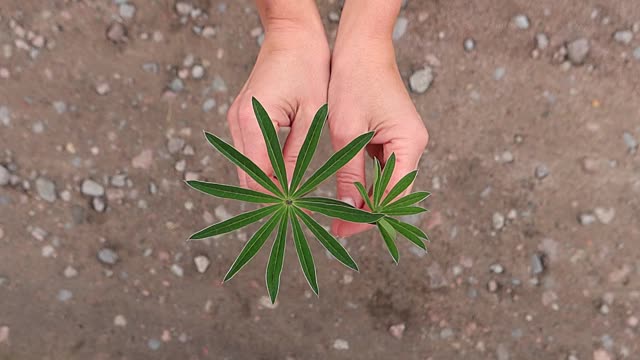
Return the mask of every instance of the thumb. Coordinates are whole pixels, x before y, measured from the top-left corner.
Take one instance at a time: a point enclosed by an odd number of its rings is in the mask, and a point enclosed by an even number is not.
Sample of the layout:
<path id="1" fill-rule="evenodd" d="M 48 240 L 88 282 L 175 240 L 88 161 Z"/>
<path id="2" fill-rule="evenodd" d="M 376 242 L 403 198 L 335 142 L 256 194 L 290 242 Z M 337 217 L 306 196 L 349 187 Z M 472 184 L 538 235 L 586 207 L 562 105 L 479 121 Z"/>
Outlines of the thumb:
<path id="1" fill-rule="evenodd" d="M 319 109 L 321 105 L 315 107 L 311 105 L 304 105 L 297 113 L 295 118 L 291 126 L 290 132 L 287 137 L 283 149 L 283 155 L 286 169 L 289 181 L 291 183 L 294 171 L 301 148 L 305 141 L 315 114 L 315 110 Z"/>

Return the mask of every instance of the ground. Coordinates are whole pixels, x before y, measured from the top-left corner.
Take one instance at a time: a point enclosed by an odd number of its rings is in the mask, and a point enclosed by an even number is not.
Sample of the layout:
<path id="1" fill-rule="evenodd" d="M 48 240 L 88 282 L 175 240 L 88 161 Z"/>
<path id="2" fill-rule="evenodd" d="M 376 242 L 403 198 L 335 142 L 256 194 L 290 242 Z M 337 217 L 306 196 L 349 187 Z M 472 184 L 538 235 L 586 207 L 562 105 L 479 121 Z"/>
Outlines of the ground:
<path id="1" fill-rule="evenodd" d="M 408 242 L 400 242 L 401 262 L 395 267 L 375 231 L 348 239 L 347 246 L 361 268 L 355 274 L 324 254 L 316 242 L 312 244 L 318 268 L 320 298 L 311 295 L 289 243 L 279 299 L 275 308 L 265 301 L 264 251 L 230 282 L 221 286 L 221 280 L 251 230 L 202 242 L 184 242 L 193 231 L 243 210 L 236 202 L 217 200 L 188 189 L 182 181 L 185 176 L 236 184 L 235 169 L 204 142 L 202 128 L 229 139 L 224 113 L 248 74 L 259 50 L 260 22 L 251 1 L 193 0 L 194 16 L 178 14 L 172 0 L 71 1 L 3 0 L 0 5 L 0 323 L 0 359 L 597 359 L 638 359 L 640 355 L 640 156 L 637 151 L 640 134 L 640 2 L 632 0 L 452 1 L 408 0 L 395 39 L 399 68 L 409 88 L 411 74 L 428 66 L 435 77 L 426 92 L 411 94 L 432 138 L 421 162 L 416 188 L 433 192 L 425 204 L 432 211 L 412 220 L 432 237 L 427 256 L 415 251 Z M 318 3 L 330 38 L 335 38 L 340 2 L 323 0 Z M 212 262 L 203 274 L 196 269 L 193 258 L 203 255 Z M 318 162 L 330 154 L 329 137 L 322 137 Z M 330 182 L 319 190 L 332 196 Z"/>

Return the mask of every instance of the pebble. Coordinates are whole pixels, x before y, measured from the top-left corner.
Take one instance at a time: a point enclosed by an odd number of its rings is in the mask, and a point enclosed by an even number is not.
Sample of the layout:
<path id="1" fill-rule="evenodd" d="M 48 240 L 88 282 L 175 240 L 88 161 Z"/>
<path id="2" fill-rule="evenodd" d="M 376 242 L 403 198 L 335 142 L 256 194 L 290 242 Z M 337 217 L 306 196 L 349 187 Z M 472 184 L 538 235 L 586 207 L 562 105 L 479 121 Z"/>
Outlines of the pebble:
<path id="1" fill-rule="evenodd" d="M 47 258 L 51 257 L 55 257 L 55 250 L 53 246 L 49 245 L 46 245 L 42 247 L 41 252 L 41 256 Z"/>
<path id="2" fill-rule="evenodd" d="M 145 169 L 149 169 L 152 164 L 153 160 L 153 154 L 152 150 L 148 149 L 146 149 L 132 159 L 132 166 L 135 168 Z"/>
<path id="3" fill-rule="evenodd" d="M 62 302 L 66 302 L 70 300 L 73 296 L 72 292 L 66 289 L 61 289 L 58 293 L 56 297 L 58 301 Z"/>
<path id="4" fill-rule="evenodd" d="M 41 177 L 36 180 L 35 185 L 37 193 L 40 198 L 48 202 L 54 202 L 56 199 L 56 189 L 55 185 L 51 180 Z"/>
<path id="5" fill-rule="evenodd" d="M 531 266 L 530 271 L 532 275 L 539 275 L 543 273 L 545 269 L 544 263 L 544 259 L 543 255 L 539 253 L 536 253 L 531 256 L 531 260 L 530 265 Z"/>
<path id="6" fill-rule="evenodd" d="M 10 328 L 7 326 L 1 326 L 0 329 L 0 344 L 9 342 Z"/>
<path id="7" fill-rule="evenodd" d="M 399 39 L 405 34 L 408 27 L 409 21 L 406 17 L 398 17 L 395 23 L 392 34 L 392 38 L 394 41 Z"/>
<path id="8" fill-rule="evenodd" d="M 463 45 L 465 51 L 470 52 L 474 50 L 476 45 L 475 40 L 471 38 L 468 38 L 464 40 Z"/>
<path id="9" fill-rule="evenodd" d="M 499 344 L 496 351 L 497 357 L 498 360 L 508 360 L 510 359 L 510 355 L 506 346 L 507 345 L 501 344 Z"/>
<path id="10" fill-rule="evenodd" d="M 121 3 L 119 7 L 119 13 L 122 18 L 129 19 L 133 18 L 135 14 L 136 10 L 135 6 L 131 4 L 127 3 Z"/>
<path id="11" fill-rule="evenodd" d="M 191 74 L 192 78 L 197 79 L 201 79 L 204 77 L 205 71 L 204 67 L 200 65 L 195 65 L 191 70 Z"/>
<path id="12" fill-rule="evenodd" d="M 147 63 L 142 64 L 142 68 L 145 72 L 154 73 L 154 74 L 158 72 L 158 64 L 156 63 L 151 62 Z"/>
<path id="13" fill-rule="evenodd" d="M 106 31 L 106 35 L 107 39 L 115 43 L 124 43 L 127 39 L 127 29 L 122 23 L 118 22 L 112 22 L 108 27 Z"/>
<path id="14" fill-rule="evenodd" d="M 66 112 L 67 108 L 67 106 L 65 102 L 61 101 L 55 101 L 52 103 L 52 107 L 53 105 L 55 111 L 59 114 L 62 114 Z"/>
<path id="15" fill-rule="evenodd" d="M 8 126 L 9 126 L 11 118 L 11 113 L 9 109 L 5 106 L 0 106 L 0 121 L 3 125 Z"/>
<path id="16" fill-rule="evenodd" d="M 261 296 L 258 301 L 258 303 L 259 307 L 264 308 L 270 309 L 272 310 L 278 307 L 279 304 L 277 300 L 275 303 L 272 303 L 269 297 L 267 296 Z"/>
<path id="17" fill-rule="evenodd" d="M 73 267 L 72 266 L 68 266 L 64 269 L 63 274 L 65 278 L 73 278 L 77 276 L 78 275 L 78 271 Z"/>
<path id="18" fill-rule="evenodd" d="M 189 16 L 193 8 L 192 4 L 182 1 L 178 1 L 175 5 L 175 9 L 178 14 L 182 16 Z"/>
<path id="19" fill-rule="evenodd" d="M 186 168 L 186 160 L 182 159 L 178 161 L 177 161 L 175 165 L 175 169 L 180 172 L 184 172 Z"/>
<path id="20" fill-rule="evenodd" d="M 202 105 L 202 109 L 204 113 L 211 111 L 216 106 L 216 102 L 215 99 L 210 98 L 206 100 L 205 100 Z"/>
<path id="21" fill-rule="evenodd" d="M 596 221 L 596 217 L 593 214 L 589 213 L 582 213 L 578 215 L 578 220 L 581 225 L 588 225 L 592 224 Z"/>
<path id="22" fill-rule="evenodd" d="M 340 16 L 338 12 L 334 11 L 330 11 L 328 15 L 328 17 L 329 21 L 334 23 L 338 23 L 340 19 Z"/>
<path id="23" fill-rule="evenodd" d="M 492 293 L 494 293 L 498 291 L 499 287 L 499 285 L 497 281 L 492 279 L 487 284 L 487 290 Z"/>
<path id="24" fill-rule="evenodd" d="M 182 138 L 172 137 L 173 138 L 169 138 L 167 144 L 167 148 L 170 154 L 175 154 L 179 152 L 184 148 L 185 142 Z"/>
<path id="25" fill-rule="evenodd" d="M 346 340 L 340 339 L 336 339 L 333 344 L 333 348 L 337 350 L 349 350 L 349 344 Z"/>
<path id="26" fill-rule="evenodd" d="M 491 272 L 496 274 L 500 274 L 504 273 L 505 269 L 504 268 L 501 264 L 497 263 L 490 265 L 490 267 L 489 268 Z"/>
<path id="27" fill-rule="evenodd" d="M 615 215 L 615 209 L 613 208 L 609 208 L 597 207 L 594 209 L 594 213 L 597 219 L 603 224 L 607 224 L 611 223 Z"/>
<path id="28" fill-rule="evenodd" d="M 542 50 L 546 49 L 549 45 L 549 40 L 548 36 L 544 33 L 537 33 L 535 39 L 536 43 L 536 47 L 538 50 Z"/>
<path id="29" fill-rule="evenodd" d="M 499 67 L 495 69 L 494 74 L 493 76 L 496 81 L 503 79 L 506 74 L 506 69 L 503 67 Z"/>
<path id="30" fill-rule="evenodd" d="M 120 327 L 126 327 L 127 323 L 127 321 L 125 317 L 123 315 L 119 314 L 115 316 L 113 322 L 115 326 Z"/>
<path id="31" fill-rule="evenodd" d="M 616 31 L 613 35 L 613 39 L 617 42 L 625 45 L 630 43 L 633 39 L 633 32 L 629 30 L 618 30 L 620 31 Z"/>
<path id="32" fill-rule="evenodd" d="M 512 20 L 514 25 L 519 29 L 525 30 L 529 28 L 530 27 L 530 23 L 529 19 L 526 15 L 520 14 L 515 16 L 514 16 Z"/>
<path id="33" fill-rule="evenodd" d="M 427 269 L 427 274 L 430 280 L 429 285 L 431 289 L 437 289 L 447 287 L 448 283 L 443 271 L 441 267 L 438 263 L 434 262 L 434 263 L 430 265 Z"/>
<path id="34" fill-rule="evenodd" d="M 637 47 L 633 52 L 633 56 L 636 60 L 640 61 L 640 47 Z"/>
<path id="35" fill-rule="evenodd" d="M 546 178 L 549 174 L 550 173 L 549 169 L 545 164 L 541 164 L 541 165 L 536 166 L 534 173 L 536 178 L 541 179 L 542 179 Z"/>
<path id="36" fill-rule="evenodd" d="M 82 182 L 81 187 L 81 193 L 84 195 L 95 197 L 99 197 L 104 195 L 105 191 L 104 192 L 104 187 L 95 181 L 91 179 L 86 179 Z"/>
<path id="37" fill-rule="evenodd" d="M 389 331 L 392 336 L 397 339 L 401 339 L 407 326 L 403 323 L 399 323 L 401 324 L 397 324 L 390 326 Z"/>
<path id="38" fill-rule="evenodd" d="M 625 131 L 624 133 L 623 131 L 623 140 L 630 154 L 634 154 L 637 151 L 638 147 L 638 143 L 634 137 L 631 133 Z"/>
<path id="39" fill-rule="evenodd" d="M 116 264 L 119 260 L 119 257 L 117 253 L 113 250 L 109 248 L 103 248 L 98 251 L 97 256 L 100 262 L 104 263 L 105 264 L 112 265 Z"/>
<path id="40" fill-rule="evenodd" d="M 173 274 L 179 277 L 183 277 L 184 276 L 184 272 L 183 268 L 179 265 L 177 264 L 173 264 L 170 269 Z"/>
<path id="41" fill-rule="evenodd" d="M 199 273 L 205 273 L 211 263 L 208 257 L 203 255 L 199 255 L 194 258 L 194 261 L 196 268 Z"/>
<path id="42" fill-rule="evenodd" d="M 94 210 L 100 213 L 105 211 L 106 207 L 106 205 L 105 200 L 101 197 L 94 197 L 92 200 L 92 206 Z"/>
<path id="43" fill-rule="evenodd" d="M 111 89 L 110 90 L 110 85 L 107 83 L 101 83 L 97 85 L 96 86 L 95 90 L 99 95 L 103 96 L 109 93 Z"/>
<path id="44" fill-rule="evenodd" d="M 636 328 L 640 324 L 640 320 L 638 317 L 634 316 L 630 316 L 627 320 L 626 322 L 629 327 Z"/>
<path id="45" fill-rule="evenodd" d="M 505 218 L 503 214 L 498 212 L 495 212 L 492 217 L 492 225 L 495 230 L 499 230 L 503 228 L 505 224 Z"/>
<path id="46" fill-rule="evenodd" d="M 0 186 L 4 186 L 10 183 L 10 178 L 11 177 L 9 171 L 2 165 L 0 165 Z"/>
<path id="47" fill-rule="evenodd" d="M 225 221 L 229 219 L 234 215 L 230 214 L 224 206 L 225 205 L 219 205 L 214 209 L 214 213 L 217 218 L 221 221 Z"/>
<path id="48" fill-rule="evenodd" d="M 180 92 L 184 89 L 184 85 L 183 81 L 179 78 L 174 78 L 169 84 L 169 88 L 172 92 L 176 93 Z"/>
<path id="49" fill-rule="evenodd" d="M 148 340 L 147 344 L 150 350 L 157 351 L 160 347 L 161 345 L 161 341 L 157 339 L 153 338 Z"/>
<path id="50" fill-rule="evenodd" d="M 127 175 L 125 174 L 116 174 L 118 175 L 114 175 L 111 179 L 111 185 L 115 187 L 123 187 L 126 185 Z"/>
<path id="51" fill-rule="evenodd" d="M 212 90 L 215 92 L 227 92 L 228 89 L 224 80 L 220 75 L 215 75 L 211 85 Z"/>
<path id="52" fill-rule="evenodd" d="M 415 93 L 422 93 L 426 92 L 429 88 L 434 78 L 432 69 L 428 66 L 415 72 L 411 75 L 409 81 L 411 90 Z"/>
<path id="53" fill-rule="evenodd" d="M 574 65 L 579 65 L 583 64 L 590 50 L 590 43 L 588 39 L 584 38 L 580 38 L 570 42 L 567 46 L 567 56 L 570 62 Z"/>

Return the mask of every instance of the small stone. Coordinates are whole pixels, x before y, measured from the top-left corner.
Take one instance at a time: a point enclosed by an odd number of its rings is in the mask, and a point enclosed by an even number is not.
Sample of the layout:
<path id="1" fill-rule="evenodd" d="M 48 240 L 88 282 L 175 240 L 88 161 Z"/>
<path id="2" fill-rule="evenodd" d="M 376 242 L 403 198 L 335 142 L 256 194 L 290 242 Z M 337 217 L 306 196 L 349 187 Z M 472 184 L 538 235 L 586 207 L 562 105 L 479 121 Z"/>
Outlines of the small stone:
<path id="1" fill-rule="evenodd" d="M 127 323 L 125 316 L 119 314 L 114 317 L 114 322 L 113 320 L 114 326 L 121 327 L 126 327 Z"/>
<path id="2" fill-rule="evenodd" d="M 217 218 L 221 221 L 225 221 L 230 219 L 233 215 L 228 212 L 224 205 L 219 205 L 214 209 L 214 213 Z"/>
<path id="3" fill-rule="evenodd" d="M 538 253 L 531 255 L 530 270 L 531 274 L 535 276 L 542 274 L 545 270 L 544 259 L 543 255 L 539 253 Z"/>
<path id="4" fill-rule="evenodd" d="M 504 268 L 501 264 L 497 263 L 490 265 L 490 267 L 489 268 L 491 272 L 496 274 L 500 274 L 504 273 L 505 269 Z"/>
<path id="5" fill-rule="evenodd" d="M 197 79 L 201 79 L 204 77 L 205 71 L 204 67 L 200 65 L 195 65 L 191 70 L 191 74 L 192 78 Z"/>
<path id="6" fill-rule="evenodd" d="M 193 8 L 192 4 L 182 1 L 178 1 L 175 5 L 175 9 L 178 14 L 182 16 L 189 16 Z"/>
<path id="7" fill-rule="evenodd" d="M 55 250 L 53 246 L 49 245 L 46 245 L 42 247 L 41 252 L 41 256 L 47 258 L 51 257 L 55 257 Z"/>
<path id="8" fill-rule="evenodd" d="M 167 143 L 167 147 L 170 154 L 175 154 L 179 152 L 184 148 L 185 142 L 182 138 L 172 137 L 171 139 L 170 137 Z"/>
<path id="9" fill-rule="evenodd" d="M 180 172 L 184 172 L 186 168 L 186 160 L 182 159 L 176 162 L 175 167 L 176 171 Z"/>
<path id="10" fill-rule="evenodd" d="M 411 90 L 415 93 L 422 93 L 426 92 L 429 88 L 434 78 L 433 73 L 431 68 L 427 66 L 427 67 L 417 71 L 412 74 L 409 80 Z"/>
<path id="11" fill-rule="evenodd" d="M 392 34 L 392 38 L 394 41 L 399 39 L 405 34 L 408 27 L 409 21 L 406 17 L 398 17 L 395 23 Z"/>
<path id="12" fill-rule="evenodd" d="M 36 240 L 40 241 L 44 241 L 48 234 L 45 230 L 39 227 L 36 227 L 32 229 L 31 234 Z"/>
<path id="13" fill-rule="evenodd" d="M 346 340 L 340 339 L 336 339 L 333 344 L 333 348 L 337 350 L 349 350 L 349 344 Z"/>
<path id="14" fill-rule="evenodd" d="M 503 228 L 505 224 L 505 218 L 503 214 L 498 212 L 495 212 L 492 217 L 492 225 L 495 230 L 499 230 Z"/>
<path id="15" fill-rule="evenodd" d="M 216 102 L 215 99 L 211 98 L 209 98 L 203 102 L 202 107 L 203 112 L 207 113 L 208 112 L 212 110 L 216 106 Z"/>
<path id="16" fill-rule="evenodd" d="M 463 45 L 465 51 L 470 52 L 474 50 L 476 45 L 475 40 L 471 38 L 468 38 L 464 40 Z"/>
<path id="17" fill-rule="evenodd" d="M 427 274 L 429 278 L 429 285 L 431 289 L 439 289 L 448 286 L 447 280 L 441 267 L 438 263 L 435 262 L 427 268 Z"/>
<path id="18" fill-rule="evenodd" d="M 200 273 L 205 273 L 209 266 L 211 262 L 210 262 L 209 258 L 203 255 L 199 255 L 194 258 L 194 262 L 196 266 L 197 271 Z"/>
<path id="19" fill-rule="evenodd" d="M 612 356 L 605 350 L 603 349 L 598 349 L 593 352 L 593 360 L 613 360 Z"/>
<path id="20" fill-rule="evenodd" d="M 406 325 L 403 323 L 402 323 L 390 326 L 389 331 L 392 336 L 397 339 L 401 339 L 406 328 Z"/>
<path id="21" fill-rule="evenodd" d="M 633 39 L 633 32 L 629 30 L 618 30 L 620 31 L 616 31 L 613 35 L 613 39 L 617 42 L 625 45 L 630 43 Z"/>
<path id="22" fill-rule="evenodd" d="M 66 289 L 63 289 L 59 291 L 56 297 L 58 301 L 62 302 L 66 302 L 70 300 L 73 296 L 72 292 Z"/>
<path id="23" fill-rule="evenodd" d="M 0 186 L 5 186 L 9 184 L 11 176 L 8 170 L 2 165 L 0 165 Z"/>
<path id="24" fill-rule="evenodd" d="M 41 177 L 36 180 L 35 185 L 38 196 L 42 199 L 48 202 L 54 202 L 56 199 L 56 191 L 55 184 L 51 180 Z"/>
<path id="25" fill-rule="evenodd" d="M 205 26 L 202 30 L 201 35 L 206 38 L 211 38 L 215 36 L 217 32 L 215 28 L 212 26 Z"/>
<path id="26" fill-rule="evenodd" d="M 116 264 L 118 262 L 119 258 L 118 254 L 113 250 L 109 248 L 103 248 L 98 251 L 97 256 L 100 261 L 105 264 L 112 265 Z"/>
<path id="27" fill-rule="evenodd" d="M 578 220 L 581 225 L 585 225 L 584 226 L 593 224 L 596 220 L 596 218 L 593 214 L 589 213 L 582 213 L 578 215 Z"/>
<path id="28" fill-rule="evenodd" d="M 169 84 L 169 88 L 172 92 L 176 93 L 180 92 L 184 90 L 184 85 L 183 81 L 179 78 L 174 78 Z"/>
<path id="29" fill-rule="evenodd" d="M 77 276 L 78 275 L 78 271 L 73 267 L 72 266 L 68 266 L 64 269 L 63 274 L 65 278 L 73 278 Z"/>
<path id="30" fill-rule="evenodd" d="M 173 274 L 179 277 L 183 277 L 184 276 L 184 272 L 183 268 L 179 265 L 177 264 L 173 264 L 170 269 Z"/>
<path id="31" fill-rule="evenodd" d="M 81 193 L 84 195 L 95 197 L 99 197 L 104 195 L 104 187 L 98 183 L 91 179 L 86 179 L 82 182 L 81 187 Z"/>
<path id="32" fill-rule="evenodd" d="M 54 109 L 58 114 L 62 114 L 66 112 L 67 108 L 67 106 L 65 102 L 61 101 L 54 101 L 52 104 L 54 108 Z"/>
<path id="33" fill-rule="evenodd" d="M 541 164 L 541 165 L 536 166 L 534 173 L 536 178 L 541 179 L 542 179 L 546 178 L 549 174 L 550 172 L 548 168 L 545 164 Z"/>
<path id="34" fill-rule="evenodd" d="M 0 329 L 0 344 L 7 343 L 9 342 L 10 328 L 7 326 L 1 326 Z"/>
<path id="35" fill-rule="evenodd" d="M 623 135 L 623 140 L 630 154 L 634 154 L 637 150 L 639 145 L 638 144 L 638 143 L 632 134 L 628 132 L 624 132 Z"/>
<path id="36" fill-rule="evenodd" d="M 487 290 L 492 293 L 494 293 L 498 291 L 499 287 L 499 285 L 497 281 L 492 279 L 487 284 Z"/>
<path id="37" fill-rule="evenodd" d="M 115 187 L 123 187 L 126 185 L 127 175 L 125 174 L 116 174 L 118 175 L 114 175 L 111 179 L 111 185 Z"/>
<path id="38" fill-rule="evenodd" d="M 506 74 L 506 69 L 503 67 L 499 67 L 495 69 L 494 74 L 493 76 L 496 81 L 503 79 Z"/>
<path id="39" fill-rule="evenodd" d="M 499 344 L 496 351 L 497 359 L 498 360 L 508 360 L 510 359 L 510 355 L 506 346 L 507 345 L 501 344 Z"/>
<path id="40" fill-rule="evenodd" d="M 107 83 L 101 83 L 97 85 L 95 89 L 98 94 L 103 96 L 109 93 L 111 89 L 110 90 L 110 85 Z"/>
<path id="41" fill-rule="evenodd" d="M 215 92 L 227 92 L 228 89 L 224 80 L 220 75 L 215 75 L 211 85 L 212 90 Z"/>
<path id="42" fill-rule="evenodd" d="M 106 204 L 103 198 L 101 197 L 94 197 L 92 200 L 92 206 L 95 211 L 100 213 L 105 211 L 106 207 Z"/>
<path id="43" fill-rule="evenodd" d="M 512 20 L 514 25 L 519 29 L 524 30 L 528 29 L 530 27 L 530 23 L 529 19 L 526 15 L 520 14 L 515 16 L 514 16 Z"/>
<path id="44" fill-rule="evenodd" d="M 549 45 L 549 40 L 548 36 L 544 33 L 537 33 L 535 37 L 536 47 L 538 50 L 542 50 L 546 49 Z"/>
<path id="45" fill-rule="evenodd" d="M 640 47 L 637 47 L 633 52 L 633 56 L 636 60 L 640 61 Z"/>
<path id="46" fill-rule="evenodd" d="M 594 209 L 594 213 L 597 218 L 601 223 L 606 224 L 610 224 L 613 219 L 615 215 L 615 209 L 613 208 L 607 208 L 597 207 Z"/>
<path id="47" fill-rule="evenodd" d="M 640 322 L 639 318 L 635 316 L 632 316 L 627 319 L 627 324 L 629 327 L 636 328 L 640 323 Z"/>
<path id="48" fill-rule="evenodd" d="M 38 121 L 32 125 L 32 131 L 36 134 L 40 134 L 44 132 L 44 124 L 40 121 Z"/>
<path id="49" fill-rule="evenodd" d="M 118 22 L 112 22 L 108 27 L 106 31 L 106 38 L 114 43 L 122 43 L 127 41 L 127 29 L 122 23 Z"/>
<path id="50" fill-rule="evenodd" d="M 153 338 L 148 340 L 147 344 L 150 350 L 157 351 L 160 347 L 161 345 L 161 341 L 157 339 Z"/>
<path id="51" fill-rule="evenodd" d="M 135 6 L 131 4 L 127 3 L 121 3 L 119 7 L 119 13 L 122 18 L 129 19 L 133 18 L 135 14 L 136 10 Z"/>
<path id="52" fill-rule="evenodd" d="M 329 21 L 334 23 L 338 23 L 340 19 L 340 15 L 335 11 L 330 11 L 328 15 L 328 17 Z"/>
<path id="53" fill-rule="evenodd" d="M 145 72 L 154 73 L 154 74 L 158 72 L 158 64 L 156 63 L 151 62 L 147 63 L 142 64 L 142 68 Z"/>
<path id="54" fill-rule="evenodd" d="M 590 44 L 588 39 L 584 38 L 580 38 L 570 42 L 567 46 L 567 56 L 570 62 L 574 65 L 579 65 L 583 64 L 590 50 Z"/>
<path id="55" fill-rule="evenodd" d="M 261 296 L 258 301 L 259 307 L 273 310 L 273 309 L 277 308 L 279 304 L 277 301 L 274 303 L 273 304 L 268 296 Z"/>
<path id="56" fill-rule="evenodd" d="M 135 168 L 145 169 L 149 169 L 152 164 L 153 160 L 153 152 L 149 149 L 145 149 L 138 155 L 132 159 L 132 166 Z"/>

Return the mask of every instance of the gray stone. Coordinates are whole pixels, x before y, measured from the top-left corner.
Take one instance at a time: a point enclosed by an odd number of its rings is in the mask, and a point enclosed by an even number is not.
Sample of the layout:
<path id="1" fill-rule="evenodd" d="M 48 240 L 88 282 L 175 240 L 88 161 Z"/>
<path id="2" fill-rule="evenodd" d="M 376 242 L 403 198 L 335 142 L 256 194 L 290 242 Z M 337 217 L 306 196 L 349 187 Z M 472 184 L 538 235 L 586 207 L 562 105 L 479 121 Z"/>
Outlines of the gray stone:
<path id="1" fill-rule="evenodd" d="M 151 62 L 147 63 L 142 64 L 142 68 L 145 72 L 154 73 L 154 74 L 158 72 L 158 64 L 156 63 Z"/>
<path id="2" fill-rule="evenodd" d="M 55 184 L 51 180 L 41 177 L 35 181 L 36 190 L 40 198 L 48 202 L 54 202 L 56 199 L 56 191 Z"/>
<path id="3" fill-rule="evenodd" d="M 178 1 L 175 5 L 175 9 L 178 14 L 182 16 L 189 16 L 193 8 L 192 4 L 189 3 L 184 1 Z"/>
<path id="4" fill-rule="evenodd" d="M 596 221 L 596 217 L 591 213 L 582 213 L 578 215 L 578 220 L 581 225 L 588 225 L 592 224 Z"/>
<path id="5" fill-rule="evenodd" d="M 594 213 L 597 219 L 603 224 L 609 224 L 612 222 L 615 215 L 615 209 L 613 208 L 609 208 L 597 207 L 594 209 Z"/>
<path id="6" fill-rule="evenodd" d="M 638 143 L 634 137 L 630 132 L 625 131 L 623 134 L 623 140 L 626 146 L 627 146 L 628 152 L 632 154 L 636 152 L 638 147 Z"/>
<path id="7" fill-rule="evenodd" d="M 499 230 L 503 228 L 505 224 L 505 218 L 503 214 L 498 212 L 497 212 L 493 214 L 492 219 L 492 225 L 495 230 Z"/>
<path id="8" fill-rule="evenodd" d="M 470 52 L 474 50 L 476 45 L 475 40 L 471 38 L 468 38 L 464 40 L 463 45 L 465 51 Z"/>
<path id="9" fill-rule="evenodd" d="M 78 275 L 78 271 L 73 267 L 72 266 L 68 266 L 64 269 L 63 274 L 65 278 L 73 278 L 77 276 Z"/>
<path id="10" fill-rule="evenodd" d="M 532 275 L 539 275 L 543 273 L 545 269 L 544 263 L 544 259 L 543 255 L 539 253 L 534 253 L 531 257 L 530 271 Z"/>
<path id="11" fill-rule="evenodd" d="M 161 343 L 160 340 L 153 338 L 148 340 L 147 344 L 150 350 L 156 351 L 161 347 Z"/>
<path id="12" fill-rule="evenodd" d="M 168 150 L 170 154 L 175 154 L 179 152 L 184 148 L 185 142 L 182 138 L 173 137 L 168 139 L 167 146 Z"/>
<path id="13" fill-rule="evenodd" d="M 392 39 L 394 40 L 398 40 L 405 34 L 408 27 L 409 21 L 406 17 L 398 17 L 395 23 L 392 34 Z"/>
<path id="14" fill-rule="evenodd" d="M 618 30 L 620 31 L 616 31 L 613 35 L 613 39 L 617 42 L 625 45 L 630 43 L 633 39 L 633 32 L 629 30 Z"/>
<path id="15" fill-rule="evenodd" d="M 340 19 L 340 16 L 338 12 L 334 11 L 330 11 L 328 15 L 328 17 L 329 21 L 334 23 L 338 23 Z"/>
<path id="16" fill-rule="evenodd" d="M 101 197 L 94 197 L 92 200 L 92 206 L 95 211 L 100 212 L 100 213 L 105 211 L 106 207 L 106 205 L 105 200 Z"/>
<path id="17" fill-rule="evenodd" d="M 66 112 L 67 108 L 67 106 L 65 102 L 61 101 L 54 101 L 52 104 L 54 108 L 54 109 L 58 114 L 62 114 Z"/>
<path id="18" fill-rule="evenodd" d="M 182 80 L 178 78 L 174 78 L 170 83 L 169 85 L 169 89 L 173 92 L 177 93 L 183 91 L 184 89 L 184 84 Z"/>
<path id="19" fill-rule="evenodd" d="M 56 297 L 58 301 L 62 302 L 66 302 L 70 300 L 73 296 L 72 292 L 66 289 L 61 289 L 58 293 Z"/>
<path id="20" fill-rule="evenodd" d="M 442 288 L 448 286 L 447 280 L 441 267 L 438 263 L 435 262 L 427 268 L 427 274 L 430 280 L 430 284 L 429 285 L 431 289 L 437 289 Z"/>
<path id="21" fill-rule="evenodd" d="M 536 178 L 541 179 L 542 179 L 546 178 L 549 174 L 550 172 L 548 168 L 545 164 L 541 164 L 541 165 L 536 166 L 534 173 Z"/>
<path id="22" fill-rule="evenodd" d="M 215 75 L 215 76 L 212 82 L 211 87 L 214 92 L 226 92 L 229 90 L 228 89 L 224 80 L 220 75 Z"/>
<path id="23" fill-rule="evenodd" d="M 2 165 L 0 165 L 0 186 L 4 186 L 10 183 L 10 178 L 11 177 L 9 171 Z"/>
<path id="24" fill-rule="evenodd" d="M 127 175 L 125 174 L 116 174 L 118 175 L 114 175 L 111 179 L 111 185 L 115 187 L 123 187 L 126 185 Z"/>
<path id="25" fill-rule="evenodd" d="M 116 264 L 119 260 L 119 257 L 117 253 L 113 250 L 109 248 L 103 248 L 98 251 L 97 256 L 100 261 L 101 262 L 105 264 L 112 265 Z"/>
<path id="26" fill-rule="evenodd" d="M 85 195 L 95 197 L 99 197 L 104 195 L 104 187 L 98 183 L 91 179 L 85 179 L 81 185 L 81 193 Z"/>
<path id="27" fill-rule="evenodd" d="M 179 265 L 177 264 L 173 264 L 170 269 L 173 274 L 179 277 L 183 277 L 184 276 L 184 272 L 183 268 Z"/>
<path id="28" fill-rule="evenodd" d="M 411 90 L 415 93 L 422 93 L 426 92 L 429 88 L 434 78 L 433 73 L 431 68 L 427 66 L 424 68 L 417 71 L 412 74 L 409 80 Z"/>
<path id="29" fill-rule="evenodd" d="M 504 273 L 505 269 L 504 268 L 501 264 L 497 263 L 491 264 L 489 268 L 491 272 L 496 274 L 500 274 Z"/>
<path id="30" fill-rule="evenodd" d="M 526 15 L 520 14 L 515 16 L 514 16 L 512 20 L 514 25 L 519 29 L 525 30 L 529 28 L 530 27 L 530 23 L 529 19 Z"/>
<path id="31" fill-rule="evenodd" d="M 106 31 L 106 35 L 107 39 L 115 43 L 121 43 L 126 42 L 127 38 L 127 29 L 122 23 L 118 22 L 112 22 L 108 27 Z"/>
<path id="32" fill-rule="evenodd" d="M 506 69 L 503 67 L 499 67 L 495 69 L 494 74 L 493 76 L 496 81 L 503 79 L 506 74 Z"/>
<path id="33" fill-rule="evenodd" d="M 538 33 L 535 38 L 536 42 L 536 47 L 538 50 L 542 50 L 546 49 L 549 45 L 549 40 L 548 36 L 544 33 Z"/>
<path id="34" fill-rule="evenodd" d="M 203 102 L 202 107 L 203 112 L 207 113 L 208 112 L 212 110 L 216 106 L 216 102 L 215 99 L 211 98 L 209 98 Z"/>
<path id="35" fill-rule="evenodd" d="M 636 60 L 640 61 L 640 46 L 636 48 L 635 49 L 633 52 L 633 56 Z"/>
<path id="36" fill-rule="evenodd" d="M 122 18 L 129 19 L 133 18 L 135 14 L 136 10 L 135 6 L 131 4 L 128 3 L 124 3 L 119 6 L 119 13 Z"/>
<path id="37" fill-rule="evenodd" d="M 200 273 L 205 273 L 208 268 L 211 262 L 210 261 L 208 257 L 203 255 L 199 255 L 194 258 L 194 262 L 196 266 L 197 271 Z"/>
<path id="38" fill-rule="evenodd" d="M 579 65 L 583 64 L 590 51 L 590 43 L 588 39 L 584 38 L 580 38 L 570 42 L 567 46 L 567 56 L 570 62 L 575 65 Z"/>
<path id="39" fill-rule="evenodd" d="M 0 106 L 0 122 L 5 126 L 9 126 L 11 119 L 11 113 L 8 107 L 4 106 Z"/>
<path id="40" fill-rule="evenodd" d="M 32 131 L 36 134 L 40 134 L 44 132 L 44 124 L 40 121 L 38 121 L 32 125 Z"/>

